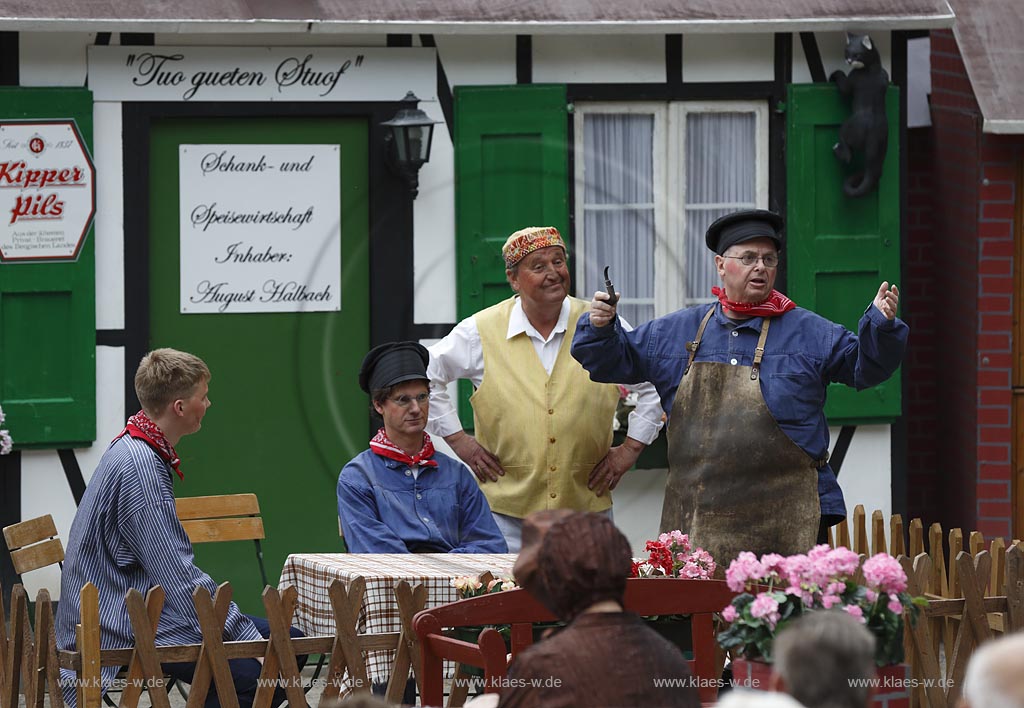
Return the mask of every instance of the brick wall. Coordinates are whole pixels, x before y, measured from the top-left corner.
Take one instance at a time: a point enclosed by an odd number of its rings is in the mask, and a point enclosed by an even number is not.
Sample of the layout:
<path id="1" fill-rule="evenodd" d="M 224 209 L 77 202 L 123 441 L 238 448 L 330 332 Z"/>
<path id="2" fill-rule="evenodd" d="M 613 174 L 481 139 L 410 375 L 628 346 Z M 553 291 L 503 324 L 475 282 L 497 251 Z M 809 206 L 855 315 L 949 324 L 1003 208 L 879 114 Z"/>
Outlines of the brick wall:
<path id="1" fill-rule="evenodd" d="M 931 104 L 933 126 L 930 131 L 908 131 L 908 180 L 907 313 L 912 330 L 908 364 L 908 512 L 925 520 L 1001 536 L 1010 535 L 1011 415 L 1011 338 L 1012 334 L 1014 170 L 1021 153 L 1022 138 L 983 135 L 981 115 L 951 31 L 938 31 L 931 34 L 932 89 Z"/>

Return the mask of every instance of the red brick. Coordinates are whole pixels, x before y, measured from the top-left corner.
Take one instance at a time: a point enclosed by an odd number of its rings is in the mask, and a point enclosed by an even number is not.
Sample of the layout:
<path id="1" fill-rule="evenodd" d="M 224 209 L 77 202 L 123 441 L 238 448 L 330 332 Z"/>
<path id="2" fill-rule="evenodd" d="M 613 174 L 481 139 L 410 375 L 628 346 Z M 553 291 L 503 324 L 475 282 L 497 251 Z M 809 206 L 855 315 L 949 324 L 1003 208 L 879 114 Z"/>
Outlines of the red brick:
<path id="1" fill-rule="evenodd" d="M 1009 444 L 1013 438 L 1009 427 L 989 426 L 981 426 L 979 433 L 979 440 L 983 443 L 996 443 Z"/>
<path id="2" fill-rule="evenodd" d="M 1015 182 L 1016 176 L 1013 167 L 1008 164 L 985 164 L 983 167 L 983 177 L 991 182 L 1001 181 L 1010 182 Z"/>
<path id="3" fill-rule="evenodd" d="M 1011 505 L 1008 500 L 1003 502 L 983 502 L 979 503 L 979 517 L 984 518 L 1008 518 L 1011 514 Z"/>
<path id="4" fill-rule="evenodd" d="M 1011 476 L 1011 466 L 1007 464 L 984 463 L 979 466 L 979 478 L 982 480 L 1002 480 L 1009 481 Z"/>
<path id="5" fill-rule="evenodd" d="M 1014 198 L 1014 191 L 1012 183 L 1002 182 L 994 182 L 990 181 L 988 185 L 982 185 L 980 191 L 982 199 L 995 201 L 1012 202 Z M 1000 148 L 991 148 L 984 146 L 982 152 L 983 159 L 987 161 L 992 158 L 987 157 L 990 150 L 1002 149 Z"/>
<path id="6" fill-rule="evenodd" d="M 995 387 L 1010 387 L 1010 371 L 1004 371 L 983 369 L 978 372 L 977 379 L 978 386 Z"/>
<path id="7" fill-rule="evenodd" d="M 979 401 L 982 406 L 1010 406 L 1012 399 L 1012 395 L 1011 391 L 1004 389 L 982 389 L 979 394 Z"/>
<path id="8" fill-rule="evenodd" d="M 986 275 L 1012 276 L 1013 270 L 1013 264 L 1011 258 L 982 258 L 978 266 L 978 273 Z"/>
<path id="9" fill-rule="evenodd" d="M 978 299 L 978 309 L 983 312 L 1011 313 L 1012 300 L 1010 296 L 992 295 L 984 295 Z"/>
<path id="10" fill-rule="evenodd" d="M 1012 239 L 1012 234 L 1011 229 L 1012 223 L 1009 221 L 987 221 L 978 223 L 978 237 L 982 239 Z M 990 253 L 985 250 L 986 246 L 991 247 L 988 242 L 983 241 L 982 246 L 983 255 L 1012 256 L 1012 242 L 1009 243 L 1009 252 Z M 1003 242 L 995 242 L 1001 245 Z"/>
<path id="11" fill-rule="evenodd" d="M 997 351 L 1001 352 L 1010 350 L 1010 335 L 1008 332 L 1004 334 L 996 333 L 986 333 L 978 336 L 976 344 L 977 349 L 987 355 L 991 352 Z"/>
<path id="12" fill-rule="evenodd" d="M 1011 202 L 996 202 L 982 201 L 981 219 L 999 219 L 1012 220 L 1014 215 L 1014 204 Z"/>
<path id="13" fill-rule="evenodd" d="M 1013 293 L 1013 283 L 1012 278 L 1001 276 L 983 276 L 981 279 L 981 289 L 984 294 Z"/>
<path id="14" fill-rule="evenodd" d="M 992 462 L 1009 462 L 1009 449 L 1007 445 L 985 444 L 977 445 L 977 457 L 979 461 Z"/>
<path id="15" fill-rule="evenodd" d="M 986 368 L 1003 369 L 1009 369 L 1012 365 L 1011 354 L 986 352 L 979 355 L 979 365 Z M 987 359 L 987 364 L 983 361 Z"/>
<path id="16" fill-rule="evenodd" d="M 1009 538 L 1011 534 L 1010 529 L 1010 520 L 983 519 L 979 519 L 975 525 L 975 529 L 982 533 L 987 538 Z"/>
<path id="17" fill-rule="evenodd" d="M 999 483 L 979 483 L 976 487 L 977 497 L 979 501 L 995 501 L 1000 502 L 1010 500 L 1009 482 L 1001 482 Z"/>

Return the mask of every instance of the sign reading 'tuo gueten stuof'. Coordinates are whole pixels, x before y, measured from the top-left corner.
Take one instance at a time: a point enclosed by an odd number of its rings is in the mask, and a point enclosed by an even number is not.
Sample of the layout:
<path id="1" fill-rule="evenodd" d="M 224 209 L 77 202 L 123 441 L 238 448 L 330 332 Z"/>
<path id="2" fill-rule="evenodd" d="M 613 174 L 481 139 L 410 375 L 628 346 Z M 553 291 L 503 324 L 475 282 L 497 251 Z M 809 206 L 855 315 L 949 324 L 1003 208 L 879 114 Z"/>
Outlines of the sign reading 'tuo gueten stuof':
<path id="1" fill-rule="evenodd" d="M 179 150 L 180 209 L 180 311 L 185 314 L 212 313 L 340 311 L 340 162 L 338 145 L 180 145 Z"/>

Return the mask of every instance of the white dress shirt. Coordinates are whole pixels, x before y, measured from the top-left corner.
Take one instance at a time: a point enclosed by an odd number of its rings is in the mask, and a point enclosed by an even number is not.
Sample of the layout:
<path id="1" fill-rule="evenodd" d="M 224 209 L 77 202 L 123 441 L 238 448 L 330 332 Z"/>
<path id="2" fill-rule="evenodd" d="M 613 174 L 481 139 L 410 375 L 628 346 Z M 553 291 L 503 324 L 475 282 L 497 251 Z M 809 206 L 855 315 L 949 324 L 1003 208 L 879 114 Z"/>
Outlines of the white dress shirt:
<path id="1" fill-rule="evenodd" d="M 480 335 L 474 317 L 470 316 L 462 321 L 442 340 L 429 347 L 430 357 L 427 374 L 430 379 L 431 398 L 427 431 L 432 435 L 444 437 L 463 430 L 461 422 L 447 390 L 448 384 L 459 379 L 469 379 L 477 389 L 482 384 L 484 373 L 484 360 Z M 564 300 L 556 325 L 546 339 L 531 324 L 522 308 L 521 300 L 517 298 L 510 315 L 507 336 L 508 340 L 524 332 L 529 337 L 546 372 L 550 375 L 566 333 L 570 306 L 568 298 Z M 645 383 L 625 386 L 626 390 L 637 393 L 638 402 L 635 409 L 629 416 L 627 436 L 647 445 L 655 440 L 663 424 L 663 412 L 659 395 L 653 384 Z M 633 328 L 620 317 L 618 322 L 627 332 Z"/>

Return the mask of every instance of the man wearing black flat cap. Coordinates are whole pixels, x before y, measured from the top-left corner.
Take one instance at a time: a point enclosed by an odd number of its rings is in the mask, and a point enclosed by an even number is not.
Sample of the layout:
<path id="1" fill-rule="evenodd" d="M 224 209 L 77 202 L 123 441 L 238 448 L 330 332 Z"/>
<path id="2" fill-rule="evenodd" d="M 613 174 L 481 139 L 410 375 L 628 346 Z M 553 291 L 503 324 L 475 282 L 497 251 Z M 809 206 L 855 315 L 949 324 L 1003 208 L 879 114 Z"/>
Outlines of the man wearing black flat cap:
<path id="1" fill-rule="evenodd" d="M 429 392 L 426 368 L 430 354 L 418 342 L 395 342 L 374 347 L 364 358 L 359 374 L 360 387 L 371 396 L 372 405 L 385 424 L 370 442 L 370 447 L 347 464 L 339 476 L 336 502 L 349 552 L 366 553 L 447 552 L 456 553 L 506 553 L 508 548 L 492 517 L 490 508 L 471 473 L 459 462 L 435 450 L 425 431 L 429 407 Z"/>
<path id="2" fill-rule="evenodd" d="M 621 327 L 605 293 L 596 292 L 589 314 L 580 319 L 571 352 L 596 381 L 650 381 L 656 386 L 668 417 L 669 471 L 661 524 L 662 531 L 679 528 L 712 554 L 722 569 L 741 551 L 803 553 L 824 535 L 824 530 L 847 516 L 842 492 L 828 463 L 829 432 L 824 410 L 827 385 L 836 381 L 861 390 L 885 381 L 901 364 L 909 329 L 896 315 L 900 291 L 884 281 L 859 322 L 858 335 L 799 306 L 773 288 L 783 241 L 783 219 L 765 210 L 745 210 L 721 217 L 710 226 L 705 237 L 723 286 L 711 289 L 719 302 L 685 309 L 653 320 L 628 333 Z"/>

